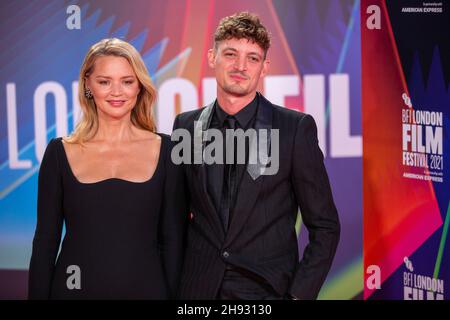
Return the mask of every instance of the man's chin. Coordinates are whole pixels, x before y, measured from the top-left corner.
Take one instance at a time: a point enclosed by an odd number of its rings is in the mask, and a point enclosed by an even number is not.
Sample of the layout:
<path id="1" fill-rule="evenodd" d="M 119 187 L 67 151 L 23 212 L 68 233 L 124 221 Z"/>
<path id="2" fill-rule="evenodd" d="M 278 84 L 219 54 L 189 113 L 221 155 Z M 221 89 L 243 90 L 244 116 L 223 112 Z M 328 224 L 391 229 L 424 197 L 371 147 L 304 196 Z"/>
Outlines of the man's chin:
<path id="1" fill-rule="evenodd" d="M 238 97 L 240 97 L 245 96 L 249 94 L 249 92 L 247 89 L 240 87 L 229 87 L 224 91 L 231 95 Z"/>

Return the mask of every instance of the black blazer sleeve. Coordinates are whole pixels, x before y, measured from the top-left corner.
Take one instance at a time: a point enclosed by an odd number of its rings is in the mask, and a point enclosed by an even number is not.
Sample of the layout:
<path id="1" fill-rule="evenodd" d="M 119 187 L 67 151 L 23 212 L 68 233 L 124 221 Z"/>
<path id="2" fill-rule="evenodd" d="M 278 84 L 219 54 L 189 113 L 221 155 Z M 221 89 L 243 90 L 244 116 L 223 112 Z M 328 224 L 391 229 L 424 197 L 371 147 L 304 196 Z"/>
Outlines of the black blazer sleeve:
<path id="1" fill-rule="evenodd" d="M 184 176 L 181 165 L 175 165 L 171 160 L 171 152 L 173 144 L 167 136 L 167 145 L 169 146 L 165 156 L 166 176 L 164 187 L 164 195 L 162 211 L 160 222 L 160 229 L 159 240 L 166 278 L 169 289 L 170 298 L 175 298 L 177 291 L 182 267 L 184 250 L 183 251 L 184 239 L 185 221 L 187 217 L 186 192 Z"/>
<path id="2" fill-rule="evenodd" d="M 309 115 L 305 115 L 298 123 L 293 152 L 293 169 L 292 182 L 297 202 L 301 211 L 302 219 L 309 233 L 309 242 L 297 267 L 289 293 L 300 299 L 316 299 L 322 285 L 328 273 L 335 254 L 340 234 L 340 225 L 323 159 L 323 155 L 318 145 L 317 128 L 313 118 Z"/>
<path id="3" fill-rule="evenodd" d="M 57 147 L 58 140 L 52 139 L 46 149 L 40 168 L 38 180 L 37 226 L 34 237 L 29 272 L 28 295 L 29 299 L 49 299 L 51 284 L 53 276 L 55 261 L 60 244 L 63 220 L 62 203 L 62 199 L 63 195 L 60 166 L 58 160 Z"/>

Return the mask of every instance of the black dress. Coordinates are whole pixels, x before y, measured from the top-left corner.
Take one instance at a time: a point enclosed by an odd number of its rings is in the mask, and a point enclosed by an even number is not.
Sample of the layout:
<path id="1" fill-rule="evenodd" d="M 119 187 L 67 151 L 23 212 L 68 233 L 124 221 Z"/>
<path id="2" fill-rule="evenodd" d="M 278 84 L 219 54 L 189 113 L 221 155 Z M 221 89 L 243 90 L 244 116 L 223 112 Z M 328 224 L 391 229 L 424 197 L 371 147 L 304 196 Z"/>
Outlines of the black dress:
<path id="1" fill-rule="evenodd" d="M 46 149 L 39 173 L 38 204 L 38 217 L 29 272 L 29 299 L 165 299 L 173 297 L 177 289 L 182 259 L 183 220 L 186 216 L 183 174 L 180 167 L 173 164 L 170 158 L 171 142 L 169 136 L 161 135 L 162 139 L 159 160 L 153 176 L 147 181 L 139 183 L 114 178 L 92 183 L 82 183 L 77 180 L 70 167 L 61 138 L 53 139 Z M 61 236 L 63 223 L 65 223 L 66 231 L 59 255 L 57 257 Z M 77 275 L 79 287 L 75 284 Z"/>

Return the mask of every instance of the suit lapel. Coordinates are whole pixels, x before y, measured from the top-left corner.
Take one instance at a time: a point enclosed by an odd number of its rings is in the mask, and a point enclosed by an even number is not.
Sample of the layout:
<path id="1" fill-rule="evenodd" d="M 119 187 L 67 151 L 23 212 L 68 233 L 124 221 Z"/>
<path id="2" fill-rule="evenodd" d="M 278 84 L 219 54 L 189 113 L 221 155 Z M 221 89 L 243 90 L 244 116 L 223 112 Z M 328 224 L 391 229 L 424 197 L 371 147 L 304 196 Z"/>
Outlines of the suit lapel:
<path id="1" fill-rule="evenodd" d="M 247 220 L 251 212 L 253 212 L 253 207 L 259 196 L 264 178 L 261 174 L 264 170 L 265 166 L 259 162 L 256 164 L 247 164 L 247 172 L 244 174 L 237 193 L 236 201 L 233 212 L 232 218 L 225 242 L 225 247 L 229 246 L 231 243 L 241 231 Z M 254 127 L 259 137 L 259 130 L 264 129 L 269 130 L 268 139 L 268 149 L 270 146 L 270 130 L 272 127 L 272 113 L 273 105 L 260 94 L 258 93 L 259 97 L 259 104 Z M 249 156 L 250 160 L 252 153 L 257 153 L 257 141 L 250 141 Z"/>
<path id="2" fill-rule="evenodd" d="M 260 94 L 258 92 L 259 98 L 259 105 L 255 123 L 254 128 L 257 133 L 258 138 L 259 136 L 260 130 L 263 129 L 268 133 L 267 138 L 267 148 L 266 152 L 270 150 L 271 141 L 270 130 L 272 127 L 272 104 L 267 100 Z M 258 159 L 257 163 L 253 164 L 248 163 L 247 168 L 248 173 L 255 181 L 263 173 L 266 166 L 259 161 L 258 154 L 258 149 L 257 147 L 258 143 L 257 139 L 251 139 L 250 144 L 249 153 L 249 159 Z"/>
<path id="3" fill-rule="evenodd" d="M 206 107 L 201 113 L 199 119 L 194 124 L 194 141 L 201 141 L 201 145 L 194 145 L 193 151 L 194 159 L 202 159 L 202 163 L 192 165 L 193 170 L 194 181 L 193 185 L 199 196 L 199 201 L 202 206 L 206 216 L 215 236 L 218 237 L 219 242 L 222 243 L 225 236 L 221 220 L 217 211 L 211 200 L 210 196 L 207 190 L 206 166 L 203 161 L 203 151 L 205 146 L 205 142 L 203 142 L 203 135 L 209 127 L 212 117 L 214 102 Z"/>

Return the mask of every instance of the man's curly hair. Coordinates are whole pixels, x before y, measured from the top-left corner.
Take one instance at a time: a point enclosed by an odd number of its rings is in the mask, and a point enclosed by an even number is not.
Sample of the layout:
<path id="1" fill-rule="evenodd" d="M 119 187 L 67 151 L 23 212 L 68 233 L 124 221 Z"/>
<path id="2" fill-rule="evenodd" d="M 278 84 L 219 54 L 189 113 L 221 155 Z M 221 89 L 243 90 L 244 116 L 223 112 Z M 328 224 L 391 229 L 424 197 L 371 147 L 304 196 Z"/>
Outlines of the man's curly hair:
<path id="1" fill-rule="evenodd" d="M 262 23 L 257 15 L 247 12 L 241 12 L 221 19 L 214 35 L 214 46 L 216 50 L 218 43 L 224 40 L 228 40 L 233 38 L 240 39 L 244 38 L 257 44 L 264 50 L 264 60 L 270 45 L 270 34 Z"/>

